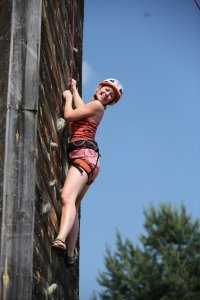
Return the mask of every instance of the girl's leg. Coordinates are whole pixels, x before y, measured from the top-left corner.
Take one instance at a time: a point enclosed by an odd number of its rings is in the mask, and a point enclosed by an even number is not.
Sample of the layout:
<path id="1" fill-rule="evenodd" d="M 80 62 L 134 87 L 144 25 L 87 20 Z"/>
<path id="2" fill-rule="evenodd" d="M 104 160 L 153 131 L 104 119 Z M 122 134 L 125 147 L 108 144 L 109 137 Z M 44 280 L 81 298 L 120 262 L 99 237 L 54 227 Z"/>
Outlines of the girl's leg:
<path id="1" fill-rule="evenodd" d="M 86 172 L 84 172 L 81 174 L 79 170 L 72 166 L 69 170 L 64 185 L 61 196 L 62 204 L 62 212 L 60 228 L 59 233 L 57 238 L 61 239 L 62 240 L 66 240 L 67 237 L 72 228 L 73 225 L 75 221 L 76 215 L 76 207 L 75 203 L 78 196 L 84 188 L 88 179 Z"/>
<path id="2" fill-rule="evenodd" d="M 74 252 L 78 236 L 79 230 L 79 208 L 81 200 L 82 200 L 89 188 L 89 185 L 85 185 L 85 186 L 82 191 L 77 198 L 76 203 L 76 214 L 75 221 L 70 232 L 69 233 L 67 239 L 67 252 L 68 256 L 72 257 L 74 254 Z"/>

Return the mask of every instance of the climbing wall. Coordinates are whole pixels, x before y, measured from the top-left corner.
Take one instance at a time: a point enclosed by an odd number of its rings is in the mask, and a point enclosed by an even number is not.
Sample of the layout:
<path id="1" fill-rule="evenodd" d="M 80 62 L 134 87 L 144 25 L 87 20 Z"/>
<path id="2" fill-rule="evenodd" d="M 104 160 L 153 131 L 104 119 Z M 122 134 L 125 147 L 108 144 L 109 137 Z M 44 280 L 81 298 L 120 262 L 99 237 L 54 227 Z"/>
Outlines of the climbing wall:
<path id="1" fill-rule="evenodd" d="M 45 0 L 42 5 L 41 43 L 40 68 L 39 101 L 38 113 L 37 136 L 36 175 L 36 199 L 35 222 L 34 251 L 34 264 L 33 268 L 34 278 L 33 294 L 36 299 L 53 284 L 52 288 L 57 287 L 53 297 L 56 299 L 77 299 L 78 291 L 78 280 L 79 278 L 78 259 L 75 268 L 66 269 L 64 259 L 57 257 L 51 249 L 51 245 L 58 233 L 58 227 L 61 215 L 60 196 L 65 177 L 67 171 L 66 156 L 66 143 L 67 139 L 66 128 L 62 122 L 64 105 L 62 97 L 62 93 L 70 80 L 71 71 L 73 71 L 73 77 L 77 79 L 80 91 L 81 83 L 82 37 L 83 1 L 53 1 Z M 74 41 L 73 38 L 73 19 L 74 21 Z"/>
<path id="2" fill-rule="evenodd" d="M 58 232 L 61 211 L 60 194 L 67 170 L 66 151 L 67 129 L 66 125 L 63 121 L 63 107 L 62 92 L 66 88 L 72 74 L 77 81 L 80 95 L 81 90 L 83 20 L 84 0 L 31 0 L 27 1 L 17 0 L 2 0 L 0 4 L 0 73 L 0 86 L 1 90 L 0 101 L 0 135 L 1 139 L 0 152 L 0 223 L 1 242 L 0 255 L 0 298 L 12 300 L 35 299 L 61 299 L 74 300 L 78 299 L 79 260 L 74 269 L 67 269 L 63 259 L 56 256 L 51 249 L 51 245 Z M 79 253 L 79 242 L 76 247 Z"/>
<path id="3" fill-rule="evenodd" d="M 5 143 L 2 141 L 5 141 L 6 123 L 6 113 L 7 105 L 6 100 L 8 85 L 8 74 L 9 58 L 10 36 L 10 22 L 11 15 L 6 12 L 10 10 L 10 5 L 7 0 L 4 5 L 0 4 L 0 26 L 1 30 L 0 49 L 0 142 L 1 140 L 0 147 L 0 225 L 2 222 L 2 216 L 3 194 L 3 177 L 4 163 L 5 147 Z M 3 36 L 5 42 L 1 42 Z M 0 232 L 0 238 L 1 236 L 1 230 Z M 1 245 L 1 238 L 0 243 Z"/>

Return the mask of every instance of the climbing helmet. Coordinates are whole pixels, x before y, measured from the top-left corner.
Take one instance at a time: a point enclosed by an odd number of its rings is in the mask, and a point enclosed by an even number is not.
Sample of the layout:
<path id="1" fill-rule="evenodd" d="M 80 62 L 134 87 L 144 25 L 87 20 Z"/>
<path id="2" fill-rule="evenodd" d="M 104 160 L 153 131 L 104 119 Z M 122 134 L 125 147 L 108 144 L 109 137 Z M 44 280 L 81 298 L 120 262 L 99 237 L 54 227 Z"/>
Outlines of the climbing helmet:
<path id="1" fill-rule="evenodd" d="M 123 93 L 123 87 L 119 80 L 112 78 L 108 78 L 110 79 L 106 79 L 102 81 L 99 85 L 105 85 L 109 86 L 113 88 L 117 96 L 116 97 L 114 101 L 116 104 L 117 100 L 118 102 Z"/>

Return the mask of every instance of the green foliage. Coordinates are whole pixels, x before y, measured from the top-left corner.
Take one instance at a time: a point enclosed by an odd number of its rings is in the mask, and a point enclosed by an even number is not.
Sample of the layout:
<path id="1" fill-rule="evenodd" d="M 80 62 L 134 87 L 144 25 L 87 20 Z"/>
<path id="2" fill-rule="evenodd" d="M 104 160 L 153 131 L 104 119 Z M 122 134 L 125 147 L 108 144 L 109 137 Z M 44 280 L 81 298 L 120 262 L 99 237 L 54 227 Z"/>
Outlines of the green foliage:
<path id="1" fill-rule="evenodd" d="M 106 249 L 105 262 L 106 271 L 99 273 L 98 282 L 104 288 L 102 292 L 94 294 L 93 299 L 108 300 L 193 300 L 200 299 L 200 226 L 198 220 L 194 221 L 186 213 L 185 207 L 183 205 L 178 209 L 173 210 L 170 204 L 161 204 L 157 210 L 153 205 L 149 210 L 144 210 L 145 220 L 144 228 L 145 227 L 147 234 L 140 237 L 141 246 L 134 246 L 128 238 L 123 242 L 119 232 L 116 233 L 116 250 L 113 254 L 109 249 Z"/>

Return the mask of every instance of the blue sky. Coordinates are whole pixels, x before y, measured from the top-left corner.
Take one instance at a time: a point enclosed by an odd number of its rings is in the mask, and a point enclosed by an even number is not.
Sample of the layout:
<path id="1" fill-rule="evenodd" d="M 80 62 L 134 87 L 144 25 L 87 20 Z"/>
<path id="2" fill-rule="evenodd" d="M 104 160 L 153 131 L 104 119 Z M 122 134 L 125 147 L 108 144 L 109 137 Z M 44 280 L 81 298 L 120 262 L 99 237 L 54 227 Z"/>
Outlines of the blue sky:
<path id="1" fill-rule="evenodd" d="M 171 202 L 173 206 L 178 206 L 183 202 L 186 206 L 187 212 L 195 218 L 199 218 L 200 206 L 200 141 L 199 137 L 200 127 L 200 39 L 199 35 L 200 21 L 200 11 L 192 0 L 117 0 L 103 1 L 85 0 L 83 56 L 83 101 L 88 102 L 91 98 L 95 87 L 101 80 L 112 77 L 119 79 L 124 85 L 124 95 L 120 103 L 107 109 L 102 123 L 99 127 L 96 139 L 99 144 L 101 152 L 101 172 L 98 178 L 89 191 L 82 203 L 81 210 L 81 244 L 80 267 L 80 300 L 89 300 L 93 290 L 100 290 L 96 280 L 99 271 L 104 271 L 104 257 L 106 245 L 115 250 L 115 233 L 117 228 L 124 239 L 128 237 L 135 244 L 143 230 L 144 217 L 143 210 L 149 207 L 151 203 L 157 205 L 162 202 Z"/>

